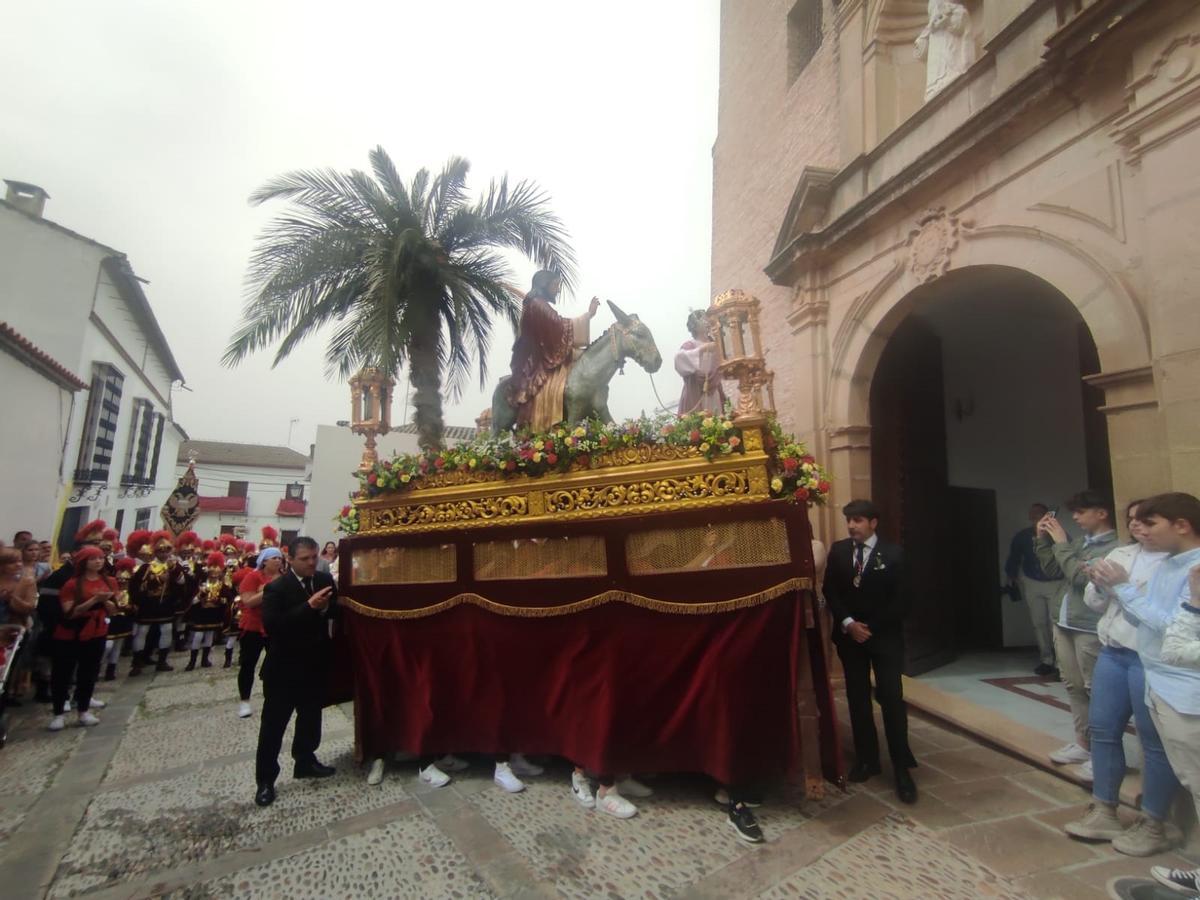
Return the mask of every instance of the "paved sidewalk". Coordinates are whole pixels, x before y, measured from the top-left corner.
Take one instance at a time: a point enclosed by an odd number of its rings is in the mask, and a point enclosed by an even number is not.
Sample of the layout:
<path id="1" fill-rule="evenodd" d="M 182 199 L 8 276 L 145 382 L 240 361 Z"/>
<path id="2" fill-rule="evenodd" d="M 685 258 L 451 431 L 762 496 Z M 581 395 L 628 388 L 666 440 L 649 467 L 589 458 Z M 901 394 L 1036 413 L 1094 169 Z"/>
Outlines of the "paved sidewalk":
<path id="1" fill-rule="evenodd" d="M 1182 857 L 1136 860 L 1064 837 L 1057 826 L 1079 814 L 1087 800 L 1083 790 L 927 721 L 913 719 L 912 734 L 921 799 L 914 808 L 896 804 L 888 773 L 845 795 L 832 787 L 822 802 L 805 802 L 793 788 L 776 791 L 759 813 L 768 843 L 756 847 L 739 842 L 711 798 L 712 785 L 700 778 L 665 777 L 652 780 L 657 793 L 633 820 L 619 821 L 578 808 L 568 793 L 568 769 L 560 764 L 513 796 L 492 785 L 489 768 L 481 763 L 440 791 L 418 784 L 413 765 L 392 766 L 382 786 L 370 787 L 352 761 L 352 722 L 347 708 L 326 710 L 321 758 L 338 767 L 338 776 L 321 782 L 293 782 L 284 770 L 276 803 L 266 810 L 253 806 L 253 755 L 258 719 L 237 720 L 232 671 L 175 672 L 103 685 L 100 695 L 111 702 L 97 728 L 49 734 L 43 707 L 12 710 L 13 736 L 0 754 L 0 892 L 5 898 L 86 896 L 90 898 L 331 897 L 605 897 L 1010 898 L 1104 898 L 1106 882 L 1119 875 L 1143 875 L 1151 864 L 1187 865 Z"/>

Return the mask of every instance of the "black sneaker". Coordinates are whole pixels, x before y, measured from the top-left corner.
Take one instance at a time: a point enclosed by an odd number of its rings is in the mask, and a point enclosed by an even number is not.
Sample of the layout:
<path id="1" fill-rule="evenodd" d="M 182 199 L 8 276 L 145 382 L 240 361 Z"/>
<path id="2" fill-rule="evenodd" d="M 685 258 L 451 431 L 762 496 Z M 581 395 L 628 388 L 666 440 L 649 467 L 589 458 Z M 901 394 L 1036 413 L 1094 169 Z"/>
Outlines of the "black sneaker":
<path id="1" fill-rule="evenodd" d="M 764 841 L 763 834 L 752 811 L 743 803 L 739 803 L 729 806 L 728 819 L 730 826 L 734 829 L 741 840 L 751 843 L 760 843 Z"/>
<path id="2" fill-rule="evenodd" d="M 1167 867 L 1157 866 L 1151 868 L 1151 875 L 1161 884 L 1179 893 L 1195 894 L 1200 891 L 1200 870 L 1178 869 L 1171 869 Z"/>
<path id="3" fill-rule="evenodd" d="M 1040 663 L 1034 670 L 1034 674 L 1043 677 L 1049 676 L 1055 673 L 1055 669 L 1054 666 L 1044 663 Z"/>

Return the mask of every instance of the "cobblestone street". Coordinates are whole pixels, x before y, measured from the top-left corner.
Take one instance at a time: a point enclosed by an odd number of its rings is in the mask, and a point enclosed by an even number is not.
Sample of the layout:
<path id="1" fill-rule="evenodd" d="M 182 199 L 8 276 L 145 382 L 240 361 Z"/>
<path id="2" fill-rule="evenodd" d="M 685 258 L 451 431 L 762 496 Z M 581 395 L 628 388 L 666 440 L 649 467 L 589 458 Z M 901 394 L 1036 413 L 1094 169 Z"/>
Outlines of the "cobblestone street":
<path id="1" fill-rule="evenodd" d="M 0 755 L 0 883 L 5 897 L 289 897 L 666 897 L 1078 898 L 1106 896 L 1105 884 L 1115 876 L 1144 874 L 1151 863 L 1185 864 L 1181 858 L 1134 860 L 1062 837 L 1056 826 L 1078 813 L 1086 799 L 1082 790 L 928 722 L 914 719 L 912 729 L 922 796 L 916 807 L 897 807 L 887 774 L 846 795 L 832 789 L 822 802 L 802 802 L 797 794 L 774 793 L 759 813 L 768 842 L 754 847 L 737 841 L 703 779 L 651 779 L 656 792 L 634 820 L 620 821 L 582 810 L 569 796 L 567 768 L 553 767 L 516 796 L 499 791 L 482 762 L 440 791 L 418 784 L 413 764 L 392 766 L 382 786 L 370 788 L 352 760 L 352 721 L 344 708 L 326 710 L 321 757 L 340 771 L 325 782 L 292 782 L 285 769 L 274 806 L 254 807 L 252 761 L 258 721 L 236 719 L 232 673 L 217 669 L 105 684 L 100 695 L 110 702 L 97 728 L 48 733 L 43 709 L 29 705 L 13 711 L 13 737 Z"/>

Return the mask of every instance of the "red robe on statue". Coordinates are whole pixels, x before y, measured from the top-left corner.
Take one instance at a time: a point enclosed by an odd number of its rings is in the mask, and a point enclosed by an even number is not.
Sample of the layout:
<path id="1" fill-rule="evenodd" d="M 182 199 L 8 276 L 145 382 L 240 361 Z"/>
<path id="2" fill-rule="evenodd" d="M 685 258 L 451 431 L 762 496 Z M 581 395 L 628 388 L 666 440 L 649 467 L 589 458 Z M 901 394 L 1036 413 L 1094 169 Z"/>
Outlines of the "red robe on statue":
<path id="1" fill-rule="evenodd" d="M 562 396 L 566 373 L 573 359 L 573 347 L 587 344 L 587 319 L 573 319 L 560 316 L 549 301 L 533 296 L 524 300 L 518 335 L 513 350 L 509 388 L 509 402 L 517 414 L 517 424 L 544 430 L 562 419 Z"/>

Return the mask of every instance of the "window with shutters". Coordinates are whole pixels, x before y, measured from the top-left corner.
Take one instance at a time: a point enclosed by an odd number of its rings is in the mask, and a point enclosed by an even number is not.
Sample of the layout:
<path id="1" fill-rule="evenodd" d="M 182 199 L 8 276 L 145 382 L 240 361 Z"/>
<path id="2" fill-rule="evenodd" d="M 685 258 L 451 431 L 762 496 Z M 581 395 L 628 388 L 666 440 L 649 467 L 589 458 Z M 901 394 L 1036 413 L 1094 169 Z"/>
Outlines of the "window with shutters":
<path id="1" fill-rule="evenodd" d="M 788 85 L 793 83 L 813 58 L 822 41 L 822 0 L 797 0 L 787 17 L 787 37 Z"/>
<path id="2" fill-rule="evenodd" d="M 147 399 L 139 398 L 134 401 L 133 416 L 130 428 L 122 485 L 143 485 L 148 484 L 149 464 L 153 442 L 156 416 L 151 402 Z"/>
<path id="3" fill-rule="evenodd" d="M 230 481 L 226 497 L 239 497 L 243 498 L 247 497 L 248 489 L 248 481 Z"/>
<path id="4" fill-rule="evenodd" d="M 150 525 L 151 516 L 153 512 L 153 507 L 150 507 L 137 509 L 135 515 L 135 530 L 148 530 Z"/>
<path id="5" fill-rule="evenodd" d="M 112 463 L 123 384 L 123 374 L 109 364 L 96 364 L 93 368 L 93 375 L 74 479 L 76 484 L 93 484 L 107 482 Z"/>
<path id="6" fill-rule="evenodd" d="M 153 450 L 147 479 L 147 483 L 152 485 L 157 483 L 158 468 L 162 445 L 165 426 L 165 416 L 160 413 L 155 413 L 154 437 Z"/>

